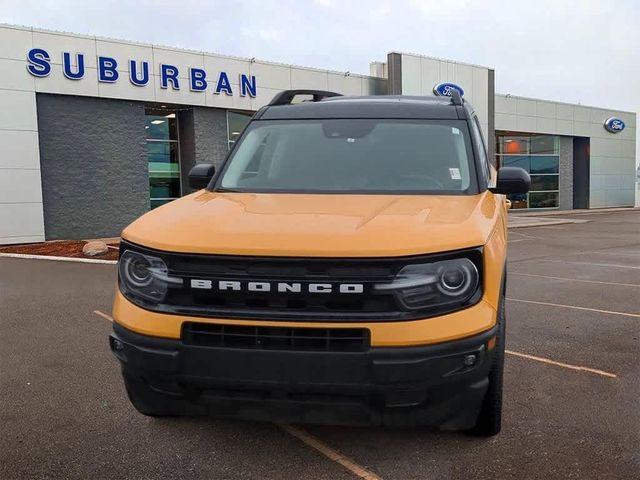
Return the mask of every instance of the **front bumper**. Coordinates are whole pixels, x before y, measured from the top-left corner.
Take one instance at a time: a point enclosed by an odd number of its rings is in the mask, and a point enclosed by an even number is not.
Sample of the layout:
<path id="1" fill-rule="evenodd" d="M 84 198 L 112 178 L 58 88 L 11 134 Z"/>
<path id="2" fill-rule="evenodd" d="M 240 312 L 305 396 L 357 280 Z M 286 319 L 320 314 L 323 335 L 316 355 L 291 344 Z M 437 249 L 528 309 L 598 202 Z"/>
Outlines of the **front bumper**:
<path id="1" fill-rule="evenodd" d="M 486 347 L 497 331 L 496 327 L 474 336 L 450 342 L 418 347 L 373 348 L 365 352 L 324 352 L 280 351 L 192 346 L 183 344 L 180 340 L 164 339 L 138 334 L 115 324 L 110 339 L 111 350 L 121 363 L 124 375 L 142 380 L 153 390 L 198 405 L 201 411 L 221 416 L 230 416 L 258 420 L 312 423 L 389 425 L 399 426 L 430 425 L 450 429 L 472 428 L 486 391 L 493 352 Z"/>

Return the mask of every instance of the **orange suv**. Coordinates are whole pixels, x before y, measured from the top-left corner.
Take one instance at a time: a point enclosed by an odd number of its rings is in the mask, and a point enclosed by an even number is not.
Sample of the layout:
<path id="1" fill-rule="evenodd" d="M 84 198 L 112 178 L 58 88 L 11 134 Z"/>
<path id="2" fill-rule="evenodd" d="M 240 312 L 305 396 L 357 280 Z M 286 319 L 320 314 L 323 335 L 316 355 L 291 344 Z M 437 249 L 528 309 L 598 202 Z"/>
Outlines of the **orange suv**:
<path id="1" fill-rule="evenodd" d="M 505 167 L 496 172 L 489 159 L 474 109 L 453 90 L 450 97 L 413 97 L 395 96 L 343 97 L 328 91 L 284 91 L 256 113 L 219 170 L 208 164 L 196 165 L 189 174 L 190 185 L 198 191 L 143 215 L 122 232 L 118 287 L 113 312 L 115 322 L 109 345 L 121 364 L 128 396 L 137 410 L 150 416 L 210 414 L 254 419 L 344 424 L 427 425 L 491 435 L 500 431 L 504 353 L 507 215 L 505 193 L 526 193 L 531 181 L 524 170 Z M 309 101 L 293 102 L 303 94 Z"/>

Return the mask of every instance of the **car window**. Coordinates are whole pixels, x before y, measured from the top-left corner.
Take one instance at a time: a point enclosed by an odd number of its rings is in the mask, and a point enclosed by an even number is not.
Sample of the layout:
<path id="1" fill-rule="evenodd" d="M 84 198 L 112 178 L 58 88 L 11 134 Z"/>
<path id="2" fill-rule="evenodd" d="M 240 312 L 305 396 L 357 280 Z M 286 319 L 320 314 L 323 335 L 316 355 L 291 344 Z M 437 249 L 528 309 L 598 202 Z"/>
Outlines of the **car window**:
<path id="1" fill-rule="evenodd" d="M 256 121 L 251 124 L 232 153 L 218 182 L 218 188 L 246 191 L 313 192 L 467 192 L 475 184 L 469 131 L 465 121 L 425 121 L 382 119 L 331 119 L 317 120 Z"/>

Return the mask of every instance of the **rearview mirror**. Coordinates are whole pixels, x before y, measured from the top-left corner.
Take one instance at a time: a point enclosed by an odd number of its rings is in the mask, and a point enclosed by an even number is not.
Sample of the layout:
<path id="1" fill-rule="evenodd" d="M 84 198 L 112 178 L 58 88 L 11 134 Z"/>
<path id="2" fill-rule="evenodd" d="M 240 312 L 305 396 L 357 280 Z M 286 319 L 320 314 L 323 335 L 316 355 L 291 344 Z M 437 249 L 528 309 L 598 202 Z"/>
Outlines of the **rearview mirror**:
<path id="1" fill-rule="evenodd" d="M 215 172 L 215 166 L 212 164 L 205 163 L 201 164 L 198 164 L 191 168 L 188 175 L 189 186 L 195 190 L 199 190 L 207 187 L 213 176 Z"/>
<path id="2" fill-rule="evenodd" d="M 531 182 L 529 174 L 524 169 L 516 167 L 503 167 L 498 170 L 496 186 L 488 189 L 493 193 L 500 194 L 521 194 L 529 192 Z"/>

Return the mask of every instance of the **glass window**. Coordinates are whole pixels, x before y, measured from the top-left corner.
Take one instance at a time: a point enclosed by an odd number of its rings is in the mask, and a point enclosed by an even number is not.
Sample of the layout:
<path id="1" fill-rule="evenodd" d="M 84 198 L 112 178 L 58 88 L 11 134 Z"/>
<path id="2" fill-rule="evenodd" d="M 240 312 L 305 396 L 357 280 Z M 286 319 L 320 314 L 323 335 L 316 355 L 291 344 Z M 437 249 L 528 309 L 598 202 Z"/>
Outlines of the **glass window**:
<path id="1" fill-rule="evenodd" d="M 168 116 L 167 112 L 155 112 L 148 110 L 145 116 L 145 127 L 147 139 L 166 140 L 177 139 L 177 121 L 175 113 L 171 113 L 172 117 Z"/>
<path id="2" fill-rule="evenodd" d="M 559 176 L 559 137 L 547 135 L 512 135 L 498 134 L 496 138 L 496 144 L 498 148 L 498 162 L 500 166 L 510 166 L 522 168 L 531 174 L 531 190 L 528 194 L 507 196 L 512 202 L 512 208 L 557 208 L 558 204 Z"/>
<path id="3" fill-rule="evenodd" d="M 523 168 L 524 170 L 529 171 L 530 169 L 530 160 L 528 156 L 519 156 L 513 155 L 515 156 L 502 156 L 501 166 L 507 166 Z"/>
<path id="4" fill-rule="evenodd" d="M 227 112 L 228 132 L 228 137 L 229 147 L 230 149 L 239 137 L 241 133 L 251 119 L 252 115 L 251 113 L 246 113 L 229 111 Z"/>
<path id="5" fill-rule="evenodd" d="M 530 138 L 530 154 L 559 154 L 559 137 L 555 136 L 539 135 L 535 135 Z"/>
<path id="6" fill-rule="evenodd" d="M 427 192 L 466 192 L 472 185 L 473 165 L 469 132 L 466 121 L 419 121 L 387 119 L 331 119 L 329 120 L 263 121 L 252 123 L 233 153 L 218 184 L 220 188 L 244 191 L 325 192 Z"/>
<path id="7" fill-rule="evenodd" d="M 537 191 L 558 190 L 558 175 L 531 175 L 531 191 Z"/>
<path id="8" fill-rule="evenodd" d="M 147 135 L 146 150 L 148 162 L 149 175 L 150 205 L 151 209 L 180 197 L 181 193 L 178 132 L 176 113 L 168 111 L 147 109 L 145 117 L 145 130 Z"/>
<path id="9" fill-rule="evenodd" d="M 559 171 L 559 156 L 530 156 L 530 173 L 549 174 L 557 174 Z"/>
<path id="10" fill-rule="evenodd" d="M 530 154 L 529 143 L 529 137 L 515 136 L 500 136 L 498 144 L 498 152 L 501 154 Z"/>
<path id="11" fill-rule="evenodd" d="M 529 208 L 558 208 L 558 192 L 529 192 Z"/>

